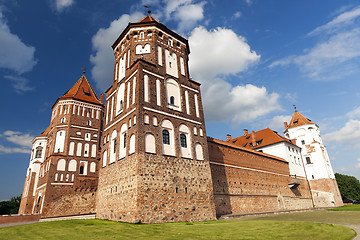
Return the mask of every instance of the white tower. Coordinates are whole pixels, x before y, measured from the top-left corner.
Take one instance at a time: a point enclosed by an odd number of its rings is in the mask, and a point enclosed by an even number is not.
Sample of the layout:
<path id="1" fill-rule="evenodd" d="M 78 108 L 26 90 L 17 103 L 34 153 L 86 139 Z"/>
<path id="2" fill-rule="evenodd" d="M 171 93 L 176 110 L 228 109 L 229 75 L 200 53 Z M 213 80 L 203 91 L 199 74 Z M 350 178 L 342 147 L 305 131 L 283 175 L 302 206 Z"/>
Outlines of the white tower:
<path id="1" fill-rule="evenodd" d="M 303 160 L 308 181 L 309 181 L 314 201 L 316 207 L 326 207 L 339 206 L 343 205 L 334 174 L 326 148 L 322 141 L 318 125 L 314 123 L 309 119 L 306 118 L 296 110 L 289 125 L 285 122 L 285 130 L 284 132 L 285 136 L 296 141 L 296 145 L 300 146 Z"/>

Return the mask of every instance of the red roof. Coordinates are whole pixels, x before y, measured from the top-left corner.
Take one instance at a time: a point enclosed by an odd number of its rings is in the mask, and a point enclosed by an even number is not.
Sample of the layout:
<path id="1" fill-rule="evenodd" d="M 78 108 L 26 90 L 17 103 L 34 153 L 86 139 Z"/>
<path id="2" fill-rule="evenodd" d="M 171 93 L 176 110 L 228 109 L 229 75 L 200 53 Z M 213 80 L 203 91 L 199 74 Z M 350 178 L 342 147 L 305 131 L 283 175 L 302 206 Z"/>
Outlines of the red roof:
<path id="1" fill-rule="evenodd" d="M 281 142 L 287 142 L 292 144 L 295 145 L 294 141 L 287 138 L 281 136 L 276 132 L 270 129 L 271 128 L 265 128 L 267 129 L 260 130 L 256 132 L 249 133 L 246 135 L 241 136 L 233 139 L 228 140 L 228 142 L 235 144 L 239 146 L 248 148 L 253 149 L 257 149 L 266 146 Z"/>
<path id="2" fill-rule="evenodd" d="M 288 126 L 286 122 L 285 125 L 285 131 L 290 128 L 296 127 L 308 124 L 316 124 L 310 121 L 312 120 L 306 118 L 300 113 L 296 110 L 295 109 L 295 113 L 294 113 L 292 118 Z"/>
<path id="3" fill-rule="evenodd" d="M 155 21 L 159 23 L 159 21 L 154 18 L 150 15 L 145 16 L 142 20 L 141 18 L 140 22 L 139 20 L 138 23 L 142 23 L 151 22 Z"/>
<path id="4" fill-rule="evenodd" d="M 57 100 L 66 99 L 73 99 L 87 102 L 102 105 L 101 101 L 100 100 L 97 96 L 94 90 L 90 84 L 84 74 L 80 78 L 70 90 L 69 90 L 61 97 Z"/>

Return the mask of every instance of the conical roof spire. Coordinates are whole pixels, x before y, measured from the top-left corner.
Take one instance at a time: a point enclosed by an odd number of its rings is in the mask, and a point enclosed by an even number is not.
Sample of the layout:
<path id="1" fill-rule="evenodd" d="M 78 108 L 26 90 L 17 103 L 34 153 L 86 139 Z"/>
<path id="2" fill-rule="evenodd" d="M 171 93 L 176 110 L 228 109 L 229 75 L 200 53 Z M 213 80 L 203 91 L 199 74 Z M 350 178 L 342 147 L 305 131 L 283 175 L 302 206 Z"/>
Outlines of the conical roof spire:
<path id="1" fill-rule="evenodd" d="M 311 121 L 311 120 L 305 117 L 299 112 L 295 108 L 295 111 L 289 124 L 288 126 L 286 123 L 286 127 L 285 131 L 290 128 L 296 127 L 308 124 L 316 124 L 312 122 Z"/>
<path id="2" fill-rule="evenodd" d="M 97 96 L 94 90 L 88 81 L 84 74 L 83 74 L 70 90 L 69 90 L 61 97 L 57 100 L 66 99 L 74 99 L 91 103 L 103 105 L 102 104 L 100 100 Z"/>

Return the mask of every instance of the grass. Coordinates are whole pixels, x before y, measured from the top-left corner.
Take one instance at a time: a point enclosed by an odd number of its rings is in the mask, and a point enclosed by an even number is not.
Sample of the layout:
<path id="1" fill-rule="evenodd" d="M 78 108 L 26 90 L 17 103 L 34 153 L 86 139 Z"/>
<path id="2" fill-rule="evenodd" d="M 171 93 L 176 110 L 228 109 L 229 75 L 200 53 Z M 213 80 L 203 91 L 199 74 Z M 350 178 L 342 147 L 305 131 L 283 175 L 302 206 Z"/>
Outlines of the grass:
<path id="1" fill-rule="evenodd" d="M 328 210 L 331 211 L 360 211 L 360 204 L 356 204 L 352 205 L 346 205 L 339 207 L 331 209 Z"/>
<path id="2" fill-rule="evenodd" d="M 356 235 L 352 229 L 341 226 L 330 224 L 304 222 L 261 220 L 257 220 L 245 221 L 241 220 L 221 221 L 215 221 L 191 223 L 175 223 L 153 224 L 130 224 L 97 219 L 95 220 L 72 220 L 53 222 L 46 222 L 2 228 L 0 230 L 0 239 L 10 239 L 14 240 L 21 239 L 85 239 L 90 240 L 94 239 L 98 240 L 115 239 L 154 239 L 158 240 L 167 239 L 320 239 L 351 239 Z"/>

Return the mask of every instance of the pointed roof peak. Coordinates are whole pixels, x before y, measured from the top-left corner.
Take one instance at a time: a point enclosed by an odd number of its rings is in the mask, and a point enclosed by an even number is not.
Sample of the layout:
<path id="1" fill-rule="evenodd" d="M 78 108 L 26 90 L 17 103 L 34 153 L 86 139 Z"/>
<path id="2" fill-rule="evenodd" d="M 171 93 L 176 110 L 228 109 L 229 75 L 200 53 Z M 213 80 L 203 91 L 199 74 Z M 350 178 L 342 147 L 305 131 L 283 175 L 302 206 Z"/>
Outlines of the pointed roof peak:
<path id="1" fill-rule="evenodd" d="M 311 120 L 305 117 L 297 110 L 296 109 L 289 124 L 286 128 L 285 131 L 290 128 L 296 127 L 308 124 L 316 124 L 312 122 L 311 121 Z"/>
<path id="2" fill-rule="evenodd" d="M 85 73 L 83 73 L 83 74 L 70 90 L 69 90 L 61 97 L 58 99 L 74 99 L 91 103 L 103 105 L 102 104 L 100 100 L 97 96 L 94 90 L 87 79 L 85 75 Z"/>
<path id="3" fill-rule="evenodd" d="M 157 20 L 149 14 L 147 15 L 138 22 L 139 23 L 141 23 L 154 22 L 154 21 L 159 23 L 159 21 Z"/>

